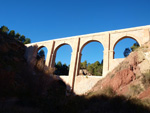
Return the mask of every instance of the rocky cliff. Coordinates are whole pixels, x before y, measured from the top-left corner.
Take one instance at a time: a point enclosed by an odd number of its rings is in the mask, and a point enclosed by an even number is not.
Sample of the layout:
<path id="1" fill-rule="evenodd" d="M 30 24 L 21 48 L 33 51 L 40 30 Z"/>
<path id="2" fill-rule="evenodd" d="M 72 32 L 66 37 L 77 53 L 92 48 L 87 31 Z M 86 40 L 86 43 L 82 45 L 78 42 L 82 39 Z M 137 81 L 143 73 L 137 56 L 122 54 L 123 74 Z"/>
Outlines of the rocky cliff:
<path id="1" fill-rule="evenodd" d="M 91 92 L 100 93 L 100 91 L 108 87 L 112 88 L 117 94 L 122 95 L 134 97 L 145 99 L 143 98 L 149 98 L 150 96 L 150 42 L 148 42 L 146 43 L 133 52 L 119 65 L 103 79 L 97 82 L 97 84 L 92 88 Z"/>

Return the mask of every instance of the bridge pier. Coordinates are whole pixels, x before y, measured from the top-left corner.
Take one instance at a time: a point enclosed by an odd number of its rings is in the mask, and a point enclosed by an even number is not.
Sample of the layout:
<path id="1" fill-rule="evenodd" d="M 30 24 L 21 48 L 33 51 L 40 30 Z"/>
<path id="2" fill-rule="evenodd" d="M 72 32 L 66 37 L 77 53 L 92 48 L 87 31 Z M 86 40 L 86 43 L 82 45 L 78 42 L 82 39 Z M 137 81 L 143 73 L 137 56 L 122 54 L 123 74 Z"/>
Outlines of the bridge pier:
<path id="1" fill-rule="evenodd" d="M 103 74 L 101 74 L 105 77 L 109 70 L 109 52 L 108 51 L 110 50 L 106 49 L 105 49 L 103 53 L 104 53 L 103 56 Z"/>
<path id="2" fill-rule="evenodd" d="M 109 71 L 112 70 L 113 64 L 112 64 L 114 57 L 114 50 L 109 50 Z"/>
<path id="3" fill-rule="evenodd" d="M 77 38 L 74 40 L 73 51 L 71 57 L 70 67 L 69 74 L 68 84 L 70 85 L 72 91 L 74 87 L 75 78 L 76 70 L 78 70 L 77 65 L 78 65 L 77 62 L 78 58 L 79 44 L 80 40 L 81 39 Z"/>
<path id="4" fill-rule="evenodd" d="M 51 63 L 53 56 L 53 51 L 54 45 L 54 41 L 50 41 L 50 42 L 47 48 L 48 50 L 47 54 L 46 61 L 45 65 L 48 66 L 52 67 Z"/>

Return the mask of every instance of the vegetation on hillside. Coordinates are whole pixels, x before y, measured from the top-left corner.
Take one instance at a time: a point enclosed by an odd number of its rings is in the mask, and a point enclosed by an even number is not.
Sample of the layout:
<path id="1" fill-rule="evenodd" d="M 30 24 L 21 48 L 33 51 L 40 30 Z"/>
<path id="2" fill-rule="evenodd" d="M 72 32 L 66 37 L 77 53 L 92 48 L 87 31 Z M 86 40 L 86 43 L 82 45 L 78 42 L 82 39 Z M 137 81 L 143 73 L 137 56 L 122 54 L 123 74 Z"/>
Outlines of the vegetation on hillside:
<path id="1" fill-rule="evenodd" d="M 43 49 L 41 49 L 37 54 L 37 59 L 43 58 L 43 56 L 45 60 L 45 53 Z"/>
<path id="2" fill-rule="evenodd" d="M 27 38 L 23 35 L 18 34 L 20 33 L 15 33 L 15 31 L 13 30 L 9 31 L 8 27 L 4 26 L 1 26 L 0 31 L 1 38 L 2 37 L 12 38 L 18 41 L 24 43 L 22 44 L 27 44 L 31 42 L 30 38 Z"/>
<path id="3" fill-rule="evenodd" d="M 80 69 L 86 69 L 91 75 L 102 76 L 103 66 L 103 60 L 101 63 L 98 61 L 95 62 L 91 64 L 89 62 L 88 65 L 86 60 L 80 64 Z"/>
<path id="4" fill-rule="evenodd" d="M 143 83 L 145 88 L 148 88 L 150 85 L 150 70 L 149 70 L 143 74 L 142 83 Z"/>
<path id="5" fill-rule="evenodd" d="M 109 87 L 94 93 L 96 92 L 90 92 L 88 95 L 84 96 L 77 96 L 70 98 L 70 99 L 65 106 L 64 113 L 70 113 L 68 112 L 77 113 L 150 113 L 150 100 L 141 100 L 134 98 L 130 98 L 123 96 L 120 95 L 120 96 L 115 93 L 115 91 Z"/>
<path id="6" fill-rule="evenodd" d="M 103 66 L 103 62 L 99 63 L 101 62 L 97 61 L 96 62 L 91 64 L 89 62 L 88 65 L 86 59 L 85 61 L 81 63 L 80 68 L 81 69 L 86 69 L 91 75 L 102 76 Z M 59 62 L 55 63 L 55 69 L 54 74 L 57 75 L 68 75 L 69 73 L 69 67 L 70 65 L 67 66 L 65 63 L 63 65 L 60 60 Z M 42 50 L 37 54 L 37 58 L 39 59 L 45 57 L 43 50 Z"/>
<path id="7" fill-rule="evenodd" d="M 136 42 L 137 43 L 135 43 L 129 48 L 125 48 L 123 55 L 124 53 L 124 57 L 127 57 L 130 53 L 134 51 L 139 47 L 141 46 Z"/>
<path id="8" fill-rule="evenodd" d="M 17 112 L 26 113 L 39 113 L 43 112 L 50 106 L 54 108 L 52 109 L 56 109 L 56 102 L 60 102 L 64 99 L 65 99 L 66 90 L 66 86 L 64 82 L 60 80 L 55 78 L 55 76 L 51 76 L 48 68 L 44 68 L 40 69 L 36 66 L 32 68 L 26 61 L 24 57 L 25 51 L 25 47 L 23 43 L 13 38 L 11 38 L 6 34 L 1 33 L 0 38 L 0 112 L 3 113 L 19 113 Z M 47 108 L 44 107 L 46 106 Z"/>
<path id="9" fill-rule="evenodd" d="M 63 65 L 59 60 L 59 63 L 58 61 L 56 65 L 55 63 L 55 70 L 54 74 L 59 75 L 68 75 L 69 73 L 69 66 L 68 66 L 64 63 Z"/>

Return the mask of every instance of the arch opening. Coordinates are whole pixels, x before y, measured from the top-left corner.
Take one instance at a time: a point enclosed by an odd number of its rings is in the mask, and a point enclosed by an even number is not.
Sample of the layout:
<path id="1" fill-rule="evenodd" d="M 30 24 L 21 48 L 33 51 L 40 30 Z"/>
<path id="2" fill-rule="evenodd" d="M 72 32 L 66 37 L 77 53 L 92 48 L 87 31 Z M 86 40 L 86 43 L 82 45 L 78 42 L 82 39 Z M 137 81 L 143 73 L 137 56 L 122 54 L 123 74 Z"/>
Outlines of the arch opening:
<path id="1" fill-rule="evenodd" d="M 36 59 L 36 67 L 40 70 L 44 70 L 46 60 L 47 56 L 48 49 L 44 46 L 40 46 L 42 47 L 39 47 L 37 52 Z"/>
<path id="2" fill-rule="evenodd" d="M 54 68 L 55 66 L 55 70 L 54 74 L 60 76 L 68 76 L 69 74 L 70 63 L 72 50 L 71 46 L 68 44 L 63 44 L 59 46 L 58 46 L 55 51 L 54 54 L 55 52 L 55 57 L 54 62 L 55 60 Z"/>
<path id="3" fill-rule="evenodd" d="M 127 36 L 125 37 L 124 37 L 118 40 L 115 44 L 113 49 L 114 51 L 114 53 L 113 58 L 115 59 L 128 57 L 127 56 L 141 45 L 139 43 L 135 38 Z"/>
<path id="4" fill-rule="evenodd" d="M 92 40 L 93 41 L 89 41 L 82 46 L 80 53 L 81 57 L 80 55 L 79 70 L 78 75 L 82 75 L 95 76 L 102 76 L 103 70 L 103 53 L 104 49 L 102 44 L 98 41 Z"/>

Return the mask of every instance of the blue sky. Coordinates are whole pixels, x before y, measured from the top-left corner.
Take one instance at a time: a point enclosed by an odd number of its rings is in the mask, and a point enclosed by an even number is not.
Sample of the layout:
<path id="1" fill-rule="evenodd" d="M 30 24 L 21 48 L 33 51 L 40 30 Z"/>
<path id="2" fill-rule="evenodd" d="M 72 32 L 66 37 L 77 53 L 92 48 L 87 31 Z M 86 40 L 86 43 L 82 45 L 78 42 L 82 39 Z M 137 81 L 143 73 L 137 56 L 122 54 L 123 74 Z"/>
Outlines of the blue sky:
<path id="1" fill-rule="evenodd" d="M 139 26 L 150 25 L 150 0 L 0 0 L 0 9 L 1 13 L 0 22 L 0 26 L 4 25 L 8 27 L 10 30 L 14 30 L 30 38 L 32 42 L 36 42 L 54 39 L 66 37 L 71 36 L 86 34 L 105 31 L 114 30 L 133 27 Z M 66 63 L 69 64 L 70 58 L 67 56 L 63 56 L 64 59 L 69 59 Z M 91 55 L 89 62 L 94 62 L 91 60 L 96 58 Z M 58 55 L 56 59 L 63 57 Z M 72 51 L 67 49 L 66 49 L 68 51 Z M 87 45 L 87 47 L 91 45 Z M 63 55 L 62 53 L 59 54 Z M 90 48 L 93 46 L 89 47 Z M 90 55 L 85 55 L 88 56 Z"/>

